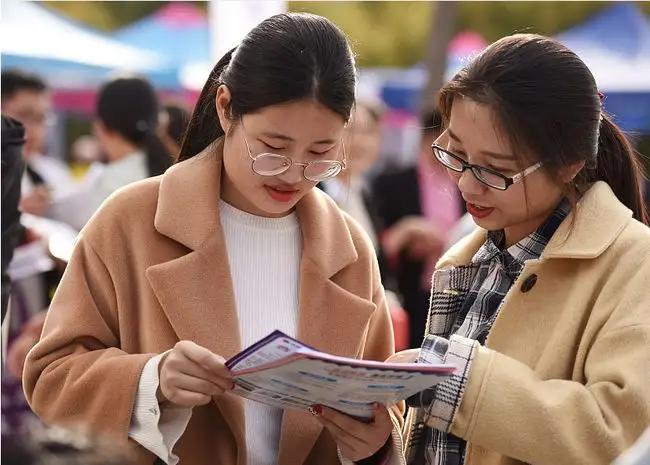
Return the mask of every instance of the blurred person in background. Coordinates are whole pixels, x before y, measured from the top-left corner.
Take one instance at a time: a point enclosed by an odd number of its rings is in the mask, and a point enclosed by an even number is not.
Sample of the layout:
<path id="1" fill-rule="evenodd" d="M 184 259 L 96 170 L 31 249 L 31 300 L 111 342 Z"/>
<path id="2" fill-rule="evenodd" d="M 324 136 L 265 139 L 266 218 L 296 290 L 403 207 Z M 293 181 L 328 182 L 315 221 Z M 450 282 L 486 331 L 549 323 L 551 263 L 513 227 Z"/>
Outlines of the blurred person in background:
<path id="1" fill-rule="evenodd" d="M 380 104 L 367 101 L 357 101 L 352 118 L 346 129 L 345 139 L 347 151 L 350 155 L 346 169 L 338 176 L 318 184 L 322 189 L 335 200 L 340 207 L 358 221 L 368 234 L 377 252 L 385 287 L 390 276 L 385 263 L 383 250 L 378 238 L 379 231 L 383 229 L 381 219 L 376 210 L 375 199 L 365 175 L 379 158 L 381 151 L 381 122 L 384 109 Z"/>
<path id="2" fill-rule="evenodd" d="M 0 93 L 2 113 L 22 123 L 25 128 L 26 138 L 23 154 L 26 164 L 22 188 L 21 211 L 40 216 L 44 214 L 52 198 L 65 194 L 75 184 L 67 164 L 58 158 L 45 154 L 45 145 L 48 130 L 54 123 L 51 92 L 44 80 L 36 75 L 18 70 L 6 70 L 1 73 Z"/>
<path id="3" fill-rule="evenodd" d="M 495 41 L 442 88 L 438 102 L 445 119 L 445 131 L 432 147 L 433 155 L 458 185 L 478 228 L 445 254 L 434 273 L 427 335 L 421 348 L 409 352 L 416 363 L 452 363 L 459 369 L 450 379 L 407 400 L 412 409 L 406 427 L 407 457 L 410 464 L 457 465 L 573 464 L 609 465 L 636 441 L 650 425 L 650 390 L 647 385 L 650 363 L 650 230 L 641 187 L 643 166 L 627 138 L 603 110 L 602 96 L 587 65 L 574 53 L 552 38 L 531 34 L 518 34 Z"/>
<path id="4" fill-rule="evenodd" d="M 312 413 L 279 409 L 229 394 L 236 387 L 225 361 L 278 328 L 317 349 L 344 356 L 383 361 L 394 352 L 393 330 L 374 250 L 364 230 L 315 185 L 340 173 L 347 161 L 343 135 L 354 104 L 356 83 L 355 57 L 343 32 L 325 17 L 291 12 L 267 18 L 216 63 L 201 92 L 176 164 L 162 176 L 125 187 L 106 201 L 81 234 L 50 309 L 42 336 L 25 363 L 24 386 L 32 407 L 48 423 L 79 421 L 112 435 L 122 444 L 130 440 L 142 465 L 154 463 L 203 465 L 268 464 L 403 464 L 401 429 L 403 406 L 378 406 L 369 424 L 316 405 Z"/>
<path id="5" fill-rule="evenodd" d="M 98 167 L 102 160 L 102 156 L 98 141 L 93 135 L 84 135 L 77 138 L 73 143 L 71 149 L 71 170 L 76 180 L 83 180 L 85 176 L 93 176 L 90 170 L 97 165 Z"/>
<path id="6" fill-rule="evenodd" d="M 416 165 L 396 171 L 390 170 L 378 175 L 373 182 L 372 189 L 378 214 L 384 227 L 379 233 L 382 245 L 397 281 L 397 287 L 410 321 L 410 347 L 418 347 L 422 343 L 427 316 L 432 273 L 436 262 L 446 247 L 449 233 L 464 212 L 464 207 L 455 184 L 431 155 L 431 143 L 440 134 L 442 119 L 439 110 L 432 109 L 423 113 L 421 120 L 422 134 L 420 151 Z"/>
<path id="7" fill-rule="evenodd" d="M 22 157 L 22 150 L 25 142 L 24 135 L 24 127 L 17 121 L 2 115 L 0 140 L 1 146 L 1 187 L 2 191 L 1 204 L 1 220 L 2 234 L 1 257 L 1 292 L 2 300 L 1 304 L 2 328 L 2 366 L 4 371 L 5 352 L 8 338 L 9 324 L 5 324 L 5 318 L 8 308 L 11 290 L 11 280 L 9 274 L 9 265 L 11 261 L 16 247 L 19 243 L 23 233 L 20 221 L 19 205 L 21 193 L 21 182 L 24 170 L 24 161 Z"/>
<path id="8" fill-rule="evenodd" d="M 28 433 L 3 440 L 1 456 L 3 465 L 135 465 L 134 458 L 125 447 L 116 445 L 114 441 L 77 429 L 39 427 Z"/>
<path id="9" fill-rule="evenodd" d="M 160 114 L 159 134 L 161 138 L 174 158 L 178 155 L 184 134 L 190 119 L 190 113 L 184 105 L 170 102 L 163 105 Z"/>
<path id="10" fill-rule="evenodd" d="M 146 80 L 135 77 L 113 79 L 100 88 L 96 113 L 95 136 L 108 163 L 92 168 L 83 182 L 75 190 L 56 201 L 48 201 L 47 215 L 80 230 L 108 196 L 121 187 L 163 172 L 171 163 L 171 157 L 155 132 L 157 127 L 158 105 L 154 89 Z M 21 379 L 26 355 L 38 341 L 45 319 L 46 309 L 32 316 L 30 311 L 22 311 L 22 327 L 12 340 L 7 357 L 7 368 L 16 379 Z M 62 272 L 55 270 L 57 274 L 56 282 L 49 283 L 55 288 Z"/>
<path id="11" fill-rule="evenodd" d="M 318 185 L 345 211 L 358 221 L 368 234 L 376 251 L 382 280 L 390 306 L 395 318 L 397 314 L 403 312 L 397 282 L 378 237 L 378 232 L 383 230 L 382 219 L 378 213 L 375 197 L 365 176 L 379 158 L 381 151 L 381 126 L 384 109 L 381 103 L 368 100 L 357 100 L 351 120 L 346 127 L 345 139 L 347 151 L 350 155 L 346 168 L 337 177 L 324 181 Z M 402 328 L 395 328 L 397 339 L 401 350 L 409 347 L 408 335 L 399 336 L 398 332 Z M 409 325 L 404 321 L 403 326 Z"/>
<path id="12" fill-rule="evenodd" d="M 92 168 L 84 180 L 81 187 L 72 194 L 52 203 L 49 212 L 51 216 L 80 230 L 104 201 L 116 190 L 131 183 L 150 177 L 162 174 L 172 163 L 171 154 L 158 135 L 159 105 L 155 90 L 146 79 L 139 77 L 118 77 L 107 82 L 99 89 L 94 126 L 94 135 L 100 147 L 104 162 L 102 166 Z"/>

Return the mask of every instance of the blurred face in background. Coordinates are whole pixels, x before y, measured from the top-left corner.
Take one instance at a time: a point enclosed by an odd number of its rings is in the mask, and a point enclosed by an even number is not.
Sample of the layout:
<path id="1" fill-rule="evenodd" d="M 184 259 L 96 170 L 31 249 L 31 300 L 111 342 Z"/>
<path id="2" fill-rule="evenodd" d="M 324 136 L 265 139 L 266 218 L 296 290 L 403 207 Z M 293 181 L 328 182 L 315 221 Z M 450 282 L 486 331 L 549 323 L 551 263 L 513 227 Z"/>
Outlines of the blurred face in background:
<path id="1" fill-rule="evenodd" d="M 346 144 L 346 148 L 349 154 L 348 167 L 344 174 L 348 174 L 352 177 L 357 177 L 363 175 L 368 169 L 372 167 L 379 157 L 381 152 L 381 123 L 377 116 L 372 113 L 367 107 L 358 103 L 351 120 L 346 129 L 347 133 L 345 137 Z"/>
<path id="2" fill-rule="evenodd" d="M 23 153 L 26 159 L 33 155 L 43 153 L 48 129 L 54 124 L 54 118 L 52 112 L 52 107 L 51 94 L 46 91 L 20 90 L 2 101 L 2 112 L 6 115 L 15 119 L 22 123 L 25 127 L 25 131 L 26 141 Z"/>

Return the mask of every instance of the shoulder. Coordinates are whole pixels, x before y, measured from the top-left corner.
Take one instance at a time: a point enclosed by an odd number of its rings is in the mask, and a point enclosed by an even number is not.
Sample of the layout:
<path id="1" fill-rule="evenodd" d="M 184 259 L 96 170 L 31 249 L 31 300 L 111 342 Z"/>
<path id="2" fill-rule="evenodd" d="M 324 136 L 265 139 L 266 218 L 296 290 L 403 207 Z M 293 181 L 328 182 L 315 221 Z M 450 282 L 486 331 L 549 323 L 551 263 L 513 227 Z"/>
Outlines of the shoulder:
<path id="1" fill-rule="evenodd" d="M 611 244 L 603 258 L 609 261 L 615 262 L 620 271 L 629 271 L 629 272 L 645 270 L 650 274 L 650 228 L 642 223 L 632 218 L 626 220 L 621 232 Z"/>
<path id="2" fill-rule="evenodd" d="M 82 231 L 83 237 L 92 242 L 107 242 L 112 243 L 125 233 L 130 234 L 143 229 L 148 230 L 153 230 L 160 188 L 160 177 L 153 177 L 130 184 L 117 190 L 110 195 L 91 219 Z"/>

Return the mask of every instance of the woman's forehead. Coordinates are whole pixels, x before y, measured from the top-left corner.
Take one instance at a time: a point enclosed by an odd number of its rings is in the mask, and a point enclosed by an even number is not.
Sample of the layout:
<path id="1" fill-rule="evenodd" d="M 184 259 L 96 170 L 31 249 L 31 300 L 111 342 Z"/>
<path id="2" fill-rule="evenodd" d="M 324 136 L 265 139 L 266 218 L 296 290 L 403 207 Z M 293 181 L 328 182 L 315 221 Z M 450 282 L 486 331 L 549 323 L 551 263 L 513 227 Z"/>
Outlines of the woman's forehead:
<path id="1" fill-rule="evenodd" d="M 244 119 L 247 131 L 254 131 L 260 135 L 275 136 L 279 139 L 302 141 L 338 141 L 341 137 L 345 123 L 342 117 L 328 108 L 316 102 L 305 101 L 291 103 L 266 107 L 253 114 L 246 115 Z"/>

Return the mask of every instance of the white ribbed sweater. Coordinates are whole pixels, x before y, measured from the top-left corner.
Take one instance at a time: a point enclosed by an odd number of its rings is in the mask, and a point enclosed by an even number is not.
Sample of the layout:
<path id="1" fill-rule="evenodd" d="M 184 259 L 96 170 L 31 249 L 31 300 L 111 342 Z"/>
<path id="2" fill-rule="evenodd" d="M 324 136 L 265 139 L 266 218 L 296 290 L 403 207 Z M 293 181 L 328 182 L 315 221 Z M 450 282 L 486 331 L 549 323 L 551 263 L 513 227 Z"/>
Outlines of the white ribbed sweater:
<path id="1" fill-rule="evenodd" d="M 221 224 L 224 232 L 238 316 L 242 347 L 247 347 L 277 329 L 295 337 L 297 327 L 299 303 L 299 279 L 302 239 L 296 213 L 280 218 L 267 218 L 255 216 L 239 210 L 222 201 L 220 205 Z M 157 408 L 156 393 L 158 385 L 158 356 L 148 362 L 141 376 L 130 433 L 131 437 L 162 459 L 169 465 L 175 465 L 179 460 L 172 452 L 172 448 L 184 431 L 191 416 L 191 409 L 170 409 L 162 412 Z M 270 465 L 276 463 L 281 429 L 282 410 L 245 400 L 245 416 L 248 465 Z"/>

